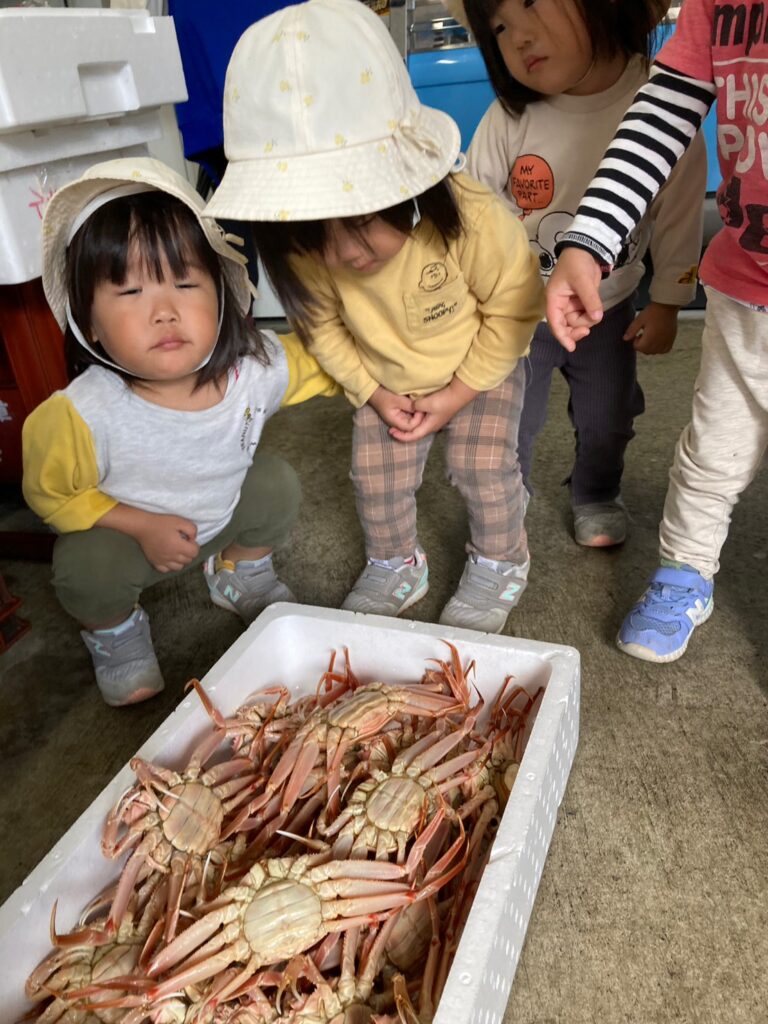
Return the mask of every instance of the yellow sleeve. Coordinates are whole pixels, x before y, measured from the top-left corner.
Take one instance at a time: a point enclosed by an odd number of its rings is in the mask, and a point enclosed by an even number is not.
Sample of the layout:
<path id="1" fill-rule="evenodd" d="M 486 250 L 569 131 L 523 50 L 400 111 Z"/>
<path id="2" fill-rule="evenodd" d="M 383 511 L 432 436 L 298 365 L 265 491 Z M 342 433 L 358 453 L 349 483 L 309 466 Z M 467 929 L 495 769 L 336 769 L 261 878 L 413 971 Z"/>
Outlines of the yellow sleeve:
<path id="1" fill-rule="evenodd" d="M 531 249 L 524 227 L 496 195 L 489 197 L 474 222 L 465 226 L 465 242 L 459 254 L 461 269 L 468 286 L 475 296 L 483 319 L 480 328 L 456 374 L 462 382 L 477 390 L 489 390 L 499 385 L 514 369 L 519 358 L 527 353 L 533 333 L 544 314 L 544 291 L 538 261 Z"/>
<path id="2" fill-rule="evenodd" d="M 23 494 L 29 506 L 52 528 L 62 533 L 89 529 L 112 508 L 118 504 L 116 500 L 98 490 L 99 474 L 93 438 L 87 425 L 64 394 L 58 392 L 34 409 L 24 422 L 22 432 L 23 464 Z"/>
<path id="3" fill-rule="evenodd" d="M 289 374 L 289 383 L 281 405 L 286 406 L 297 404 L 319 395 L 330 397 L 341 393 L 341 388 L 320 366 L 314 356 L 309 353 L 295 333 L 277 336 L 286 354 Z"/>
<path id="4" fill-rule="evenodd" d="M 340 385 L 350 402 L 357 407 L 364 405 L 379 386 L 379 382 L 373 379 L 361 360 L 356 342 L 340 315 L 340 302 L 332 287 L 328 273 L 310 257 L 294 257 L 294 267 L 311 292 L 313 301 L 311 334 L 309 348 L 323 369 Z"/>

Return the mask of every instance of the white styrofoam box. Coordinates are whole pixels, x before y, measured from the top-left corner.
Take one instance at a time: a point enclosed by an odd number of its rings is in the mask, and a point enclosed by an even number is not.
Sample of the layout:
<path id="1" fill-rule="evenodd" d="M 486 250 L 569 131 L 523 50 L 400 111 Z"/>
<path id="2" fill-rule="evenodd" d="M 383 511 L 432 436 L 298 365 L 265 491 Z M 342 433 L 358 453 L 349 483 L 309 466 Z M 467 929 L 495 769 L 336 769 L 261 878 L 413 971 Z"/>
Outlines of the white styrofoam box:
<path id="1" fill-rule="evenodd" d="M 33 126 L 97 118 L 187 100 L 187 94 L 173 20 L 169 17 L 153 18 L 147 11 L 32 8 L 0 9 L 0 133 Z"/>
<path id="2" fill-rule="evenodd" d="M 138 113 L 99 122 L 99 130 L 95 133 L 93 125 L 65 125 L 0 136 L 0 284 L 13 284 L 38 278 L 42 272 L 41 225 L 47 203 L 57 189 L 75 179 L 96 162 L 126 156 L 145 156 L 149 154 L 147 142 L 161 138 L 162 128 L 159 111 L 142 111 Z"/>
<path id="3" fill-rule="evenodd" d="M 0 9 L 0 285 L 25 282 L 41 275 L 41 225 L 44 208 L 53 191 L 73 180 L 94 163 L 118 157 L 149 154 L 147 143 L 162 138 L 161 106 L 186 100 L 187 94 L 173 21 L 170 17 L 153 18 L 145 11 L 125 11 L 36 8 Z"/>
<path id="4" fill-rule="evenodd" d="M 223 713 L 231 713 L 254 690 L 282 683 L 296 695 L 313 692 L 333 652 L 348 647 L 352 669 L 361 681 L 417 682 L 431 659 L 448 657 L 443 639 L 457 644 L 463 665 L 476 661 L 474 683 L 489 702 L 509 674 L 530 692 L 546 687 L 525 751 L 516 782 L 501 821 L 489 863 L 481 881 L 433 1024 L 501 1024 L 551 837 L 578 741 L 580 678 L 580 655 L 572 648 L 445 627 L 332 610 L 282 604 L 267 609 L 203 678 L 203 685 Z M 99 842 L 106 814 L 135 778 L 126 765 L 0 909 L 0 1000 L 4 1019 L 14 1020 L 28 1008 L 22 991 L 25 978 L 49 950 L 48 923 L 53 902 L 58 898 L 57 927 L 60 932 L 75 927 L 80 911 L 100 889 L 116 879 L 120 865 L 102 858 Z M 195 742 L 211 725 L 195 694 L 189 695 L 138 752 L 140 756 L 177 769 L 182 768 Z"/>
<path id="5" fill-rule="evenodd" d="M 145 141 L 135 144 L 126 144 L 113 148 L 49 162 L 38 166 L 18 168 L 0 175 L 0 285 L 14 284 L 40 277 L 42 272 L 42 255 L 41 234 L 42 218 L 48 202 L 58 188 L 77 178 L 95 163 L 109 159 L 132 156 L 146 156 L 150 154 Z M 91 139 L 91 146 L 98 145 L 98 140 Z"/>

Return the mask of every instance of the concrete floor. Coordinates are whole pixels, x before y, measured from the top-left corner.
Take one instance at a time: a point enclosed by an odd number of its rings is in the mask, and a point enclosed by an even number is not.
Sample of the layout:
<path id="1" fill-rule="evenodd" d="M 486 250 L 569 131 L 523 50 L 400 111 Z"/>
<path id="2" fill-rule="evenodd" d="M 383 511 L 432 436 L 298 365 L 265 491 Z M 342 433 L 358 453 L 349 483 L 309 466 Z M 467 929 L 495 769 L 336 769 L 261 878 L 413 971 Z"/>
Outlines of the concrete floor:
<path id="1" fill-rule="evenodd" d="M 512 1024 L 694 1024 L 768 1022 L 768 682 L 766 474 L 760 476 L 737 508 L 717 584 L 715 616 L 697 632 L 684 660 L 665 667 L 650 666 L 617 653 L 612 641 L 624 613 L 639 594 L 656 557 L 657 530 L 674 443 L 687 418 L 697 363 L 701 321 L 685 321 L 674 354 L 641 363 L 648 408 L 628 455 L 624 494 L 633 519 L 631 538 L 617 551 L 579 549 L 571 539 L 566 491 L 558 485 L 568 470 L 572 442 L 561 381 L 553 387 L 551 418 L 538 447 L 534 481 L 538 490 L 528 516 L 533 561 L 529 590 L 508 625 L 514 635 L 576 646 L 582 655 L 581 740 L 548 857 L 505 1020 Z M 145 597 L 167 692 L 151 703 L 119 712 L 103 705 L 90 678 L 89 660 L 72 622 L 60 610 L 47 583 L 49 566 L 10 561 L 2 569 L 32 623 L 32 632 L 0 659 L 0 755 L 5 783 L 0 790 L 0 901 L 6 897 L 176 704 L 190 675 L 202 676 L 241 632 L 236 618 L 211 606 L 197 572 L 156 586 Z M 289 459 L 301 476 L 306 500 L 293 548 L 281 555 L 282 574 L 305 603 L 337 607 L 361 567 L 362 549 L 347 475 L 350 419 L 344 400 L 336 399 L 281 413 L 270 424 L 265 446 Z M 430 557 L 432 590 L 412 612 L 415 619 L 434 621 L 462 572 L 465 521 L 461 502 L 441 477 L 437 444 L 420 498 L 420 534 Z"/>

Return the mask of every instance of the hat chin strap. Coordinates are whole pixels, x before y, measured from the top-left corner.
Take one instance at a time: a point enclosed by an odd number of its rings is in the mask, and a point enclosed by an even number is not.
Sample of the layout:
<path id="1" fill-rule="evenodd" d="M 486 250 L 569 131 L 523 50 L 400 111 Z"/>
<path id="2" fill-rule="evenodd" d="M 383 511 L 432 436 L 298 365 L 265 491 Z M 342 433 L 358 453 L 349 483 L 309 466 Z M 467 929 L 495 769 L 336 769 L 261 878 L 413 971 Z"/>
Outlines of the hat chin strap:
<path id="1" fill-rule="evenodd" d="M 101 364 L 109 367 L 123 374 L 127 374 L 137 379 L 147 379 L 112 361 L 96 351 L 86 339 L 74 318 L 71 309 L 69 300 L 67 297 L 65 310 L 67 323 L 73 335 L 81 346 Z M 220 284 L 219 297 L 219 313 L 217 326 L 216 339 L 208 354 L 191 372 L 196 373 L 207 365 L 211 359 L 218 343 L 224 312 L 224 288 L 223 280 Z"/>

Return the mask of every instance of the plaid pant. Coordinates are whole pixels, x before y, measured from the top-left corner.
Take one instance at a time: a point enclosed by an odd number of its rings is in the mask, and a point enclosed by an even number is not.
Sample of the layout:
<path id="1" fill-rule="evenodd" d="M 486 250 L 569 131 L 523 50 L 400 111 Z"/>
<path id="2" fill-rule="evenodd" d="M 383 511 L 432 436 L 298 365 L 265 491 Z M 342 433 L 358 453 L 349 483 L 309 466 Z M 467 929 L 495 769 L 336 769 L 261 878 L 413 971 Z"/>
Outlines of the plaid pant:
<path id="1" fill-rule="evenodd" d="M 522 360 L 512 374 L 497 388 L 479 394 L 442 428 L 447 440 L 445 455 L 447 477 L 459 490 L 467 505 L 471 535 L 466 550 L 496 560 L 522 564 L 528 559 L 527 537 L 524 527 L 524 490 L 517 457 L 517 437 L 524 392 L 524 369 Z M 367 557 L 385 560 L 411 554 L 418 543 L 416 524 L 416 492 L 421 484 L 425 465 L 435 434 L 411 443 L 398 442 L 388 435 L 388 427 L 369 404 L 355 410 L 351 477 L 355 491 L 359 518 L 364 532 Z"/>

